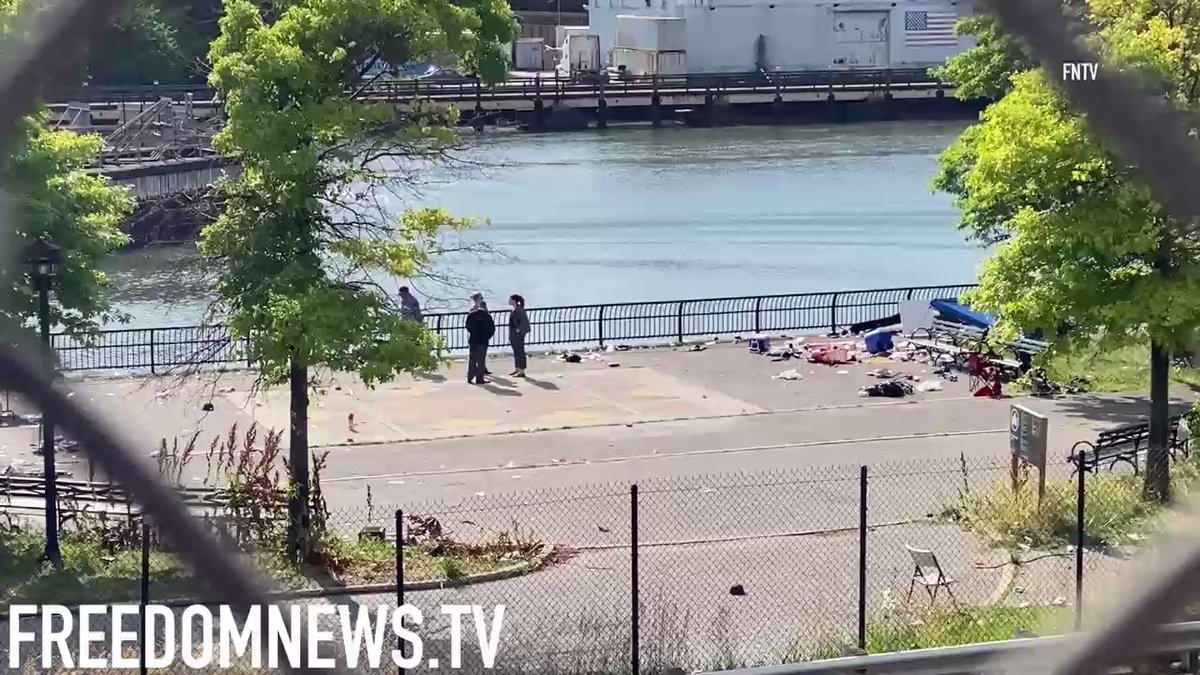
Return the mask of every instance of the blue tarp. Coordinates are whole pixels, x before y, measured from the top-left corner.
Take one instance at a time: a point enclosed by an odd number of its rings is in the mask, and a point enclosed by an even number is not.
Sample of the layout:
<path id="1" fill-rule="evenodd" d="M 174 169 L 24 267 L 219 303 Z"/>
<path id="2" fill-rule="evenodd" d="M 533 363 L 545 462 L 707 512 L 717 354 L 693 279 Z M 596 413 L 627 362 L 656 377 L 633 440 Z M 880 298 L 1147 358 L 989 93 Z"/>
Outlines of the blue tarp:
<path id="1" fill-rule="evenodd" d="M 972 310 L 954 300 L 939 299 L 931 301 L 930 305 L 941 314 L 956 322 L 985 329 L 991 328 L 995 324 L 995 320 L 989 316 Z"/>

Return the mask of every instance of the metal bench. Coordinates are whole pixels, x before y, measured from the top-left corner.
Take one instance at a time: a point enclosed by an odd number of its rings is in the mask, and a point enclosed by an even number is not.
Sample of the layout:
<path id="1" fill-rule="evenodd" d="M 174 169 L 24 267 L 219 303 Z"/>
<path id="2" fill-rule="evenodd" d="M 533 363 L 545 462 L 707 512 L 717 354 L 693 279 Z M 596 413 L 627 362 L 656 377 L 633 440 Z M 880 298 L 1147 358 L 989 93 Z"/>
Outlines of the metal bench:
<path id="1" fill-rule="evenodd" d="M 1104 464 L 1111 470 L 1118 463 L 1128 464 L 1137 474 L 1140 470 L 1139 459 L 1142 452 L 1147 448 L 1149 440 L 1149 422 L 1121 426 L 1101 432 L 1094 441 L 1079 441 L 1072 446 L 1068 460 L 1074 467 L 1074 471 L 1097 472 Z M 1187 455 L 1188 451 L 1185 434 L 1180 434 L 1180 425 L 1183 415 L 1174 415 L 1169 420 L 1168 446 L 1172 456 Z"/>

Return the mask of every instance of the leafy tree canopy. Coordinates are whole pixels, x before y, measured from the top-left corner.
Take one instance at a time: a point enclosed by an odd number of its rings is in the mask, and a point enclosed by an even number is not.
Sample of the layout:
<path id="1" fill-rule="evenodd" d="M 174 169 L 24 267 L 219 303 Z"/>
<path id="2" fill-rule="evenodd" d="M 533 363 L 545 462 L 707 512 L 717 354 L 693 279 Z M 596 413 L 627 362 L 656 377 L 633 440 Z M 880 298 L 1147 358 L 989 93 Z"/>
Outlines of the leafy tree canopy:
<path id="1" fill-rule="evenodd" d="M 84 331 L 114 317 L 107 301 L 108 280 L 99 266 L 103 258 L 129 242 L 119 225 L 132 210 L 134 202 L 123 189 L 113 187 L 107 178 L 86 172 L 95 162 L 103 144 L 98 136 L 49 130 L 47 113 L 24 118 L 7 140 L 6 154 L 0 157 L 0 183 L 12 198 L 16 219 L 16 243 L 25 247 L 40 236 L 63 249 L 55 289 L 51 320 L 69 330 Z M 19 0 L 0 0 L 0 45 L 17 42 L 17 11 L 27 9 Z M 17 278 L 11 291 L 17 316 L 36 317 L 36 300 L 27 275 Z"/>
<path id="2" fill-rule="evenodd" d="M 1078 338 L 1125 337 L 1133 330 L 1165 344 L 1176 344 L 1194 328 L 1200 315 L 1200 273 L 1195 236 L 1167 218 L 1137 174 L 1110 151 L 1058 89 L 1040 72 L 1024 72 L 1011 77 L 1012 90 L 993 106 L 944 153 L 935 186 L 954 195 L 962 213 L 960 226 L 970 238 L 997 246 L 995 254 L 985 263 L 973 302 L 982 309 L 998 313 L 1007 332 L 1071 323 Z M 1179 107 L 1194 111 L 1200 98 L 1197 82 L 1200 24 L 1196 0 L 1090 0 L 1086 15 L 1095 32 L 1092 42 L 1106 60 L 1100 74 L 1119 70 L 1133 74 L 1155 90 L 1164 87 Z"/>
<path id="3" fill-rule="evenodd" d="M 286 3 L 271 21 L 249 0 L 226 0 L 220 35 L 211 48 L 212 80 L 227 103 L 227 124 L 214 143 L 221 151 L 241 157 L 243 177 L 224 186 L 228 199 L 224 214 L 202 234 L 201 252 L 219 267 L 221 309 L 234 333 L 248 339 L 250 357 L 260 362 L 269 381 L 287 380 L 295 366 L 326 365 L 337 370 L 359 372 L 367 382 L 378 382 L 398 371 L 432 367 L 437 341 L 420 324 L 401 320 L 388 286 L 391 278 L 415 278 L 439 252 L 439 230 L 467 226 L 440 210 L 409 211 L 398 217 L 385 204 L 403 202 L 392 190 L 455 144 L 454 111 L 425 108 L 398 111 L 393 105 L 357 100 L 346 94 L 347 87 L 358 81 L 363 65 L 377 58 L 396 64 L 449 52 L 486 78 L 502 78 L 508 64 L 501 45 L 512 38 L 516 24 L 503 0 L 298 0 Z"/>

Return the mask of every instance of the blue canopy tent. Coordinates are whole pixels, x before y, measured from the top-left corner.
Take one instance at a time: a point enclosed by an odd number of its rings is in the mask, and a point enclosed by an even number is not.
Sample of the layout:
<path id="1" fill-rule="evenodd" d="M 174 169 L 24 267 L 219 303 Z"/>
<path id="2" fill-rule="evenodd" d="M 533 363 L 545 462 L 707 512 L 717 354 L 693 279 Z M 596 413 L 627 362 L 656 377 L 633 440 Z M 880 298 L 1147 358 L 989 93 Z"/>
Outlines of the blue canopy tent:
<path id="1" fill-rule="evenodd" d="M 946 318 L 955 322 L 983 329 L 989 329 L 995 325 L 995 319 L 987 315 L 972 310 L 955 300 L 939 299 L 930 302 L 930 306 Z"/>

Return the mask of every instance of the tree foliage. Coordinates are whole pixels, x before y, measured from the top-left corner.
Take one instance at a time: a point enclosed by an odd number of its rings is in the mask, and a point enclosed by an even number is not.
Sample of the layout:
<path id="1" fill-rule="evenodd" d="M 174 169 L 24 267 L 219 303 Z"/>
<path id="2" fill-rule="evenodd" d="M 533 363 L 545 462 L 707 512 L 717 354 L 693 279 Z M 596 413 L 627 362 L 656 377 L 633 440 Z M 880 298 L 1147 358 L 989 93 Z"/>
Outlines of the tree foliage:
<path id="1" fill-rule="evenodd" d="M 1009 330 L 1056 327 L 1067 321 L 1088 341 L 1098 334 L 1123 339 L 1132 329 L 1167 344 L 1180 344 L 1200 318 L 1200 282 L 1195 238 L 1167 218 L 1135 171 L 1121 161 L 1089 127 L 1086 117 L 1076 111 L 1040 71 L 1029 71 L 1012 77 L 1012 90 L 995 104 L 944 153 L 935 186 L 954 195 L 963 215 L 959 225 L 971 239 L 999 246 L 984 267 L 974 300 L 980 307 L 1000 313 Z M 1177 104 L 1192 110 L 1200 100 L 1196 86 L 1197 20 L 1181 10 L 1195 0 L 1175 0 L 1171 2 L 1091 0 L 1089 18 L 1097 30 L 1094 42 L 1107 60 L 1103 68 L 1134 73 L 1154 87 L 1170 82 Z"/>
<path id="2" fill-rule="evenodd" d="M 103 144 L 100 137 L 49 129 L 47 113 L 25 117 L 6 141 L 6 154 L 0 157 L 0 183 L 11 197 L 16 219 L 16 245 L 25 247 L 40 236 L 60 247 L 63 256 L 55 286 L 52 321 L 70 331 L 85 331 L 114 318 L 107 300 L 108 280 L 100 265 L 102 259 L 129 242 L 119 225 L 133 209 L 133 199 L 122 189 L 113 187 L 106 177 L 86 172 L 94 164 Z M 36 300 L 27 273 L 16 277 L 10 296 L 15 299 L 12 311 L 27 319 L 36 315 Z M 25 9 L 18 0 L 0 0 L 0 44 L 14 44 L 18 10 Z"/>
<path id="3" fill-rule="evenodd" d="M 227 123 L 213 145 L 241 159 L 244 174 L 224 187 L 228 201 L 224 214 L 203 233 L 201 250 L 219 269 L 220 308 L 236 336 L 247 338 L 251 357 L 261 363 L 268 380 L 283 381 L 296 363 L 357 372 L 369 383 L 389 378 L 396 372 L 432 367 L 437 342 L 421 325 L 400 320 L 395 299 L 388 290 L 390 278 L 418 276 L 440 250 L 439 231 L 468 225 L 440 210 L 409 211 L 397 216 L 387 206 L 404 198 L 385 199 L 390 189 L 427 163 L 437 161 L 456 141 L 454 111 L 420 107 L 402 111 L 389 104 L 354 100 L 345 90 L 359 79 L 363 66 L 376 58 L 398 64 L 449 52 L 485 77 L 500 78 L 508 66 L 501 45 L 513 36 L 516 24 L 503 0 L 298 0 L 284 4 L 272 21 L 250 0 L 226 0 L 220 35 L 211 48 L 212 82 L 227 102 Z"/>
<path id="4" fill-rule="evenodd" d="M 1187 224 L 1174 222 L 1155 200 L 1138 172 L 1121 160 L 1090 127 L 1087 117 L 1072 107 L 1061 90 L 1038 70 L 1011 75 L 1011 89 L 944 153 L 935 186 L 954 195 L 962 214 L 960 227 L 970 239 L 997 246 L 980 273 L 980 285 L 969 300 L 977 307 L 1000 315 L 998 337 L 1012 337 L 1018 330 L 1071 328 L 1055 343 L 1058 350 L 1143 339 L 1155 346 L 1152 370 L 1152 439 L 1164 435 L 1166 420 L 1166 353 L 1186 347 L 1200 321 L 1200 244 Z M 1142 83 L 1150 94 L 1168 97 L 1177 107 L 1194 114 L 1200 100 L 1200 0 L 1089 0 L 1083 9 L 1091 33 L 1086 39 L 1104 59 L 1100 75 L 1121 70 Z M 1147 466 L 1147 489 L 1157 497 L 1166 497 L 1165 449 L 1155 446 Z M 978 83 L 997 75 L 993 60 L 981 60 L 971 73 L 962 61 L 956 76 Z"/>
<path id="5" fill-rule="evenodd" d="M 1011 78 L 1018 73 L 1033 69 L 1038 65 L 1018 39 L 1001 30 L 991 15 L 977 15 L 960 20 L 955 28 L 956 34 L 974 36 L 976 43 L 973 47 L 950 58 L 945 65 L 931 70 L 938 79 L 956 84 L 955 97 L 965 100 L 979 99 L 998 100 L 1012 88 Z"/>

